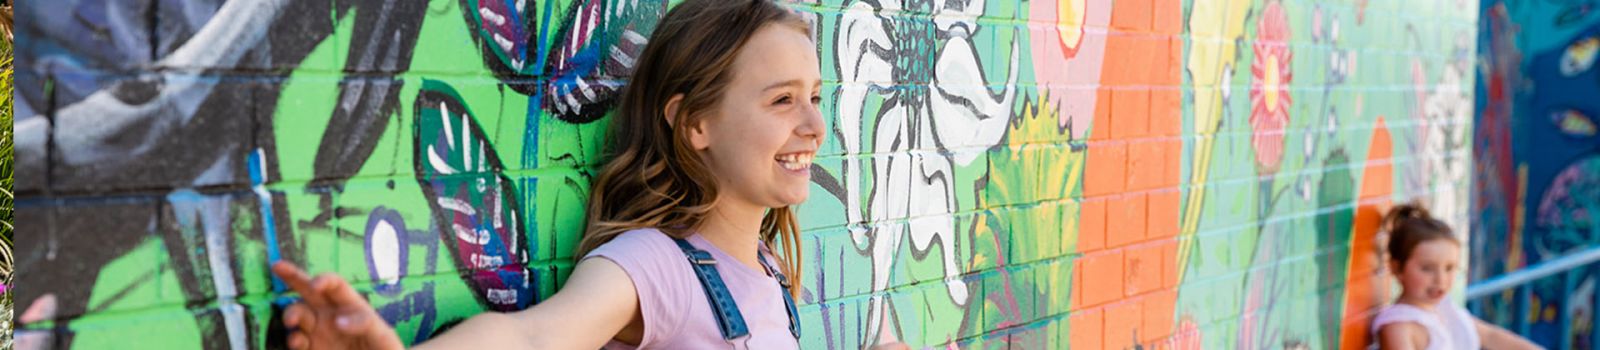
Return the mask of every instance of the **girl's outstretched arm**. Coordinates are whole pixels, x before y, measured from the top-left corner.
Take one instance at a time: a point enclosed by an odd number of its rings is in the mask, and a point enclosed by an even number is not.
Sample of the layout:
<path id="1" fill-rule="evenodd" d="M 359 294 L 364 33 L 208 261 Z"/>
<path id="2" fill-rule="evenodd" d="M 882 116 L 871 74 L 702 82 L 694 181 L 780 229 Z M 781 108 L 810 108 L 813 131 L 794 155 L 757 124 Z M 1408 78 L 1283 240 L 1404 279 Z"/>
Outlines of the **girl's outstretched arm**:
<path id="1" fill-rule="evenodd" d="M 607 259 L 586 259 L 578 264 L 565 286 L 551 298 L 529 309 L 512 313 L 484 313 L 475 316 L 429 341 L 415 346 L 419 349 L 448 349 L 490 347 L 546 349 L 594 349 L 602 346 L 638 315 L 638 299 L 632 281 L 620 267 Z M 357 294 L 347 281 L 333 274 L 324 274 L 313 279 L 293 264 L 281 262 L 273 266 L 273 272 L 285 280 L 304 299 L 285 310 L 284 322 L 291 330 L 287 344 L 293 349 L 400 349 L 402 345 L 393 328 L 384 322 L 368 303 Z"/>
<path id="2" fill-rule="evenodd" d="M 552 297 L 526 310 L 512 313 L 485 313 L 474 317 L 416 348 L 424 349 L 522 348 L 531 349 L 596 349 L 602 347 L 639 314 L 638 298 L 633 282 L 621 267 L 608 259 L 585 259 L 579 263 L 564 286 Z"/>
<path id="3" fill-rule="evenodd" d="M 1476 325 L 1482 346 L 1487 349 L 1498 350 L 1541 349 L 1543 348 L 1522 337 L 1503 328 L 1492 324 L 1487 323 L 1475 317 L 1472 319 Z"/>

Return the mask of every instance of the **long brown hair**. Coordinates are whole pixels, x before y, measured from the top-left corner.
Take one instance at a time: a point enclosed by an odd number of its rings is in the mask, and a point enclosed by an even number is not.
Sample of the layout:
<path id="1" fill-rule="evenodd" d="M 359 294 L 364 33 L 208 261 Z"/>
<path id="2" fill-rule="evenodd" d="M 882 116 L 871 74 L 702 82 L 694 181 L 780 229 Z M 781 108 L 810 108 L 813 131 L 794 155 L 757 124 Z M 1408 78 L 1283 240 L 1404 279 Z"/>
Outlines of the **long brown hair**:
<path id="1" fill-rule="evenodd" d="M 1448 225 L 1432 216 L 1424 206 L 1414 202 L 1397 206 L 1389 210 L 1382 221 L 1382 225 L 1389 234 L 1387 249 L 1389 256 L 1397 264 L 1391 268 L 1402 268 L 1416 246 L 1426 242 L 1443 239 L 1460 245 L 1460 241 L 1454 235 Z"/>
<path id="2" fill-rule="evenodd" d="M 623 93 L 612 122 L 613 131 L 605 153 L 613 158 L 601 168 L 593 187 L 587 214 L 588 228 L 578 247 L 577 258 L 631 229 L 654 228 L 682 238 L 698 227 L 716 204 L 719 191 L 715 175 L 688 142 L 689 130 L 718 105 L 733 74 L 732 67 L 740 48 L 761 28 L 769 23 L 782 24 L 810 35 L 810 26 L 803 18 L 767 0 L 741 1 L 715 0 L 688 0 L 670 10 L 654 30 Z M 798 227 L 792 208 L 770 208 L 761 222 L 761 240 L 769 249 L 775 241 L 783 240 L 780 267 L 793 281 L 800 271 Z M 684 95 L 670 125 L 665 120 L 665 106 L 675 95 Z M 792 283 L 789 292 L 798 297 L 799 283 Z"/>

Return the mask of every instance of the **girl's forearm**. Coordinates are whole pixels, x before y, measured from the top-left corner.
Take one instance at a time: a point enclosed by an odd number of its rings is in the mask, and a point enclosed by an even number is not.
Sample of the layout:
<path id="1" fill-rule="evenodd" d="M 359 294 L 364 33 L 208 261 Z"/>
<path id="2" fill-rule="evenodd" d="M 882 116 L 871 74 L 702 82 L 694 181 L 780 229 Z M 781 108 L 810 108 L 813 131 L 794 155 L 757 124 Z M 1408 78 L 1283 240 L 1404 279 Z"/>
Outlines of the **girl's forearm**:
<path id="1" fill-rule="evenodd" d="M 1528 340 L 1501 327 L 1490 325 L 1487 332 L 1483 336 L 1483 346 L 1488 349 L 1497 350 L 1542 350 L 1544 348 Z"/>
<path id="2" fill-rule="evenodd" d="M 546 344 L 535 344 L 536 339 L 529 337 L 530 332 L 526 329 L 518 329 L 522 321 L 509 314 L 490 312 L 486 312 L 472 317 L 429 340 L 413 346 L 414 349 L 459 349 L 492 348 L 542 349 L 549 348 Z"/>

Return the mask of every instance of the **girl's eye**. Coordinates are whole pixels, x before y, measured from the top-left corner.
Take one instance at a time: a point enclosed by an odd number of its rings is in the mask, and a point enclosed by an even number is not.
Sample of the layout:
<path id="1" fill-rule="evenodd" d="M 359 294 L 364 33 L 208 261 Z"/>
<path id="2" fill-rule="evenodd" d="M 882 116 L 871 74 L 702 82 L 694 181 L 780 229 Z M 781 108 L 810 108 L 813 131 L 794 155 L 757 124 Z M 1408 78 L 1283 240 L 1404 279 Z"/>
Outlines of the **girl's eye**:
<path id="1" fill-rule="evenodd" d="M 774 104 L 778 105 L 787 104 L 791 102 L 791 100 L 790 96 L 786 95 L 785 95 L 775 100 Z"/>
<path id="2" fill-rule="evenodd" d="M 819 96 L 815 96 L 811 97 L 811 103 L 814 104 L 820 104 L 821 102 L 821 97 Z"/>

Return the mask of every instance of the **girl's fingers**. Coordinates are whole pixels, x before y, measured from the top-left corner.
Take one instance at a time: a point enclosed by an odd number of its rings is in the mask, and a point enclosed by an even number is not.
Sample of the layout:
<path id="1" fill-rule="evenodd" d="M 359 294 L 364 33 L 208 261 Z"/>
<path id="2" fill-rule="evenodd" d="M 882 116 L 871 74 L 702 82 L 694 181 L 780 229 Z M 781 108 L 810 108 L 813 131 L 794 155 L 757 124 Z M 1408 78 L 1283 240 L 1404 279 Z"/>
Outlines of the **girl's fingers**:
<path id="1" fill-rule="evenodd" d="M 361 335 L 371 327 L 372 318 L 360 310 L 346 310 L 338 315 L 334 321 L 336 328 L 343 333 L 349 335 Z"/>
<path id="2" fill-rule="evenodd" d="M 354 288 L 340 276 L 332 273 L 324 273 L 317 276 L 311 283 L 312 293 L 329 307 L 340 312 L 357 306 L 366 308 L 370 308 L 365 299 L 355 292 Z"/>
<path id="3" fill-rule="evenodd" d="M 302 294 L 305 294 L 310 291 L 310 278 L 305 272 L 295 265 L 286 261 L 278 261 L 271 266 L 271 271 L 286 283 L 292 289 Z"/>
<path id="4" fill-rule="evenodd" d="M 327 327 L 333 327 L 334 337 L 346 339 L 360 338 L 370 345 L 385 349 L 398 349 L 404 346 L 367 302 L 347 281 L 335 274 L 324 273 L 312 278 L 296 266 L 280 262 L 272 267 L 273 271 L 302 296 L 305 303 L 295 303 L 285 310 L 284 321 L 285 325 L 299 330 L 291 333 L 288 344 L 291 348 L 304 349 L 312 345 L 310 335 L 318 325 L 325 329 L 317 331 L 320 337 L 329 336 Z"/>
<path id="5" fill-rule="evenodd" d="M 404 346 L 394 332 L 376 312 L 369 307 L 363 305 L 361 308 L 351 309 L 341 313 L 335 320 L 336 326 L 342 332 L 347 335 L 358 338 L 372 349 L 403 349 Z"/>
<path id="6" fill-rule="evenodd" d="M 294 264 L 284 261 L 280 261 L 272 265 L 271 270 L 293 290 L 301 295 L 306 303 L 315 308 L 322 308 L 326 303 L 322 297 L 313 291 L 313 281 L 307 273 Z"/>
<path id="7" fill-rule="evenodd" d="M 362 343 L 366 344 L 369 349 L 403 349 L 404 345 L 400 342 L 393 329 L 371 308 L 362 303 L 361 306 L 345 308 L 338 313 L 331 322 L 338 332 L 352 340 L 358 339 Z"/>
<path id="8" fill-rule="evenodd" d="M 371 309 L 366 299 L 356 292 L 354 288 L 340 277 L 332 274 L 326 274 L 319 276 L 318 280 L 326 280 L 318 289 L 323 299 L 328 301 L 332 305 L 336 305 L 342 310 L 358 309 L 365 310 Z"/>
<path id="9" fill-rule="evenodd" d="M 303 330 L 315 329 L 316 321 L 315 314 L 306 306 L 300 303 L 294 303 L 285 310 L 284 321 L 285 326 L 292 329 L 297 328 Z"/>
<path id="10" fill-rule="evenodd" d="M 291 349 L 301 350 L 309 348 L 309 340 L 303 333 L 299 332 L 295 332 L 290 335 L 287 344 Z"/>
<path id="11" fill-rule="evenodd" d="M 341 287 L 348 287 L 348 283 L 336 274 L 330 273 L 322 273 L 311 280 L 311 287 L 312 293 L 315 293 L 327 300 L 330 291 L 338 290 Z"/>

